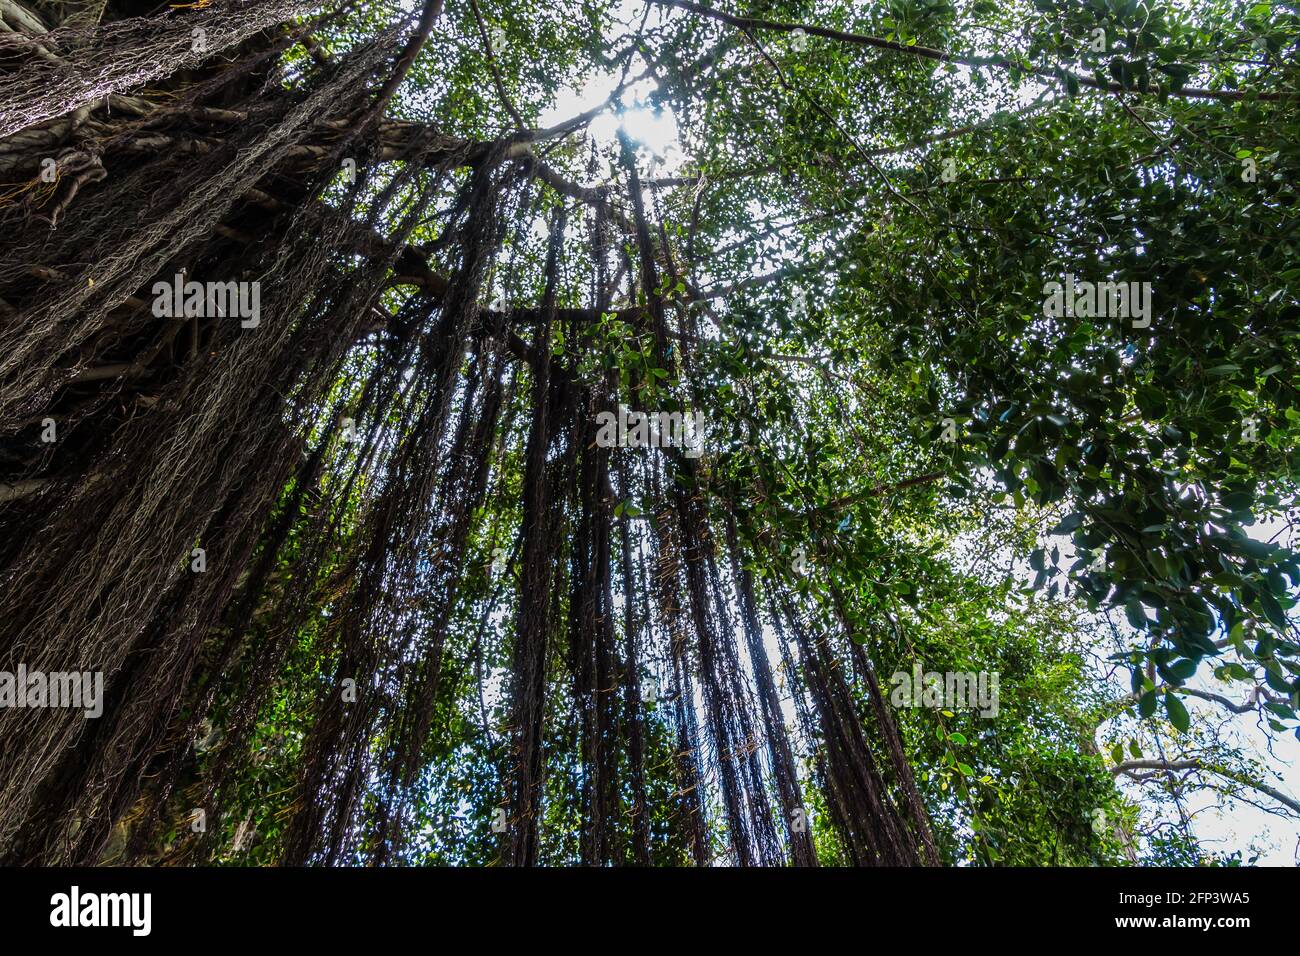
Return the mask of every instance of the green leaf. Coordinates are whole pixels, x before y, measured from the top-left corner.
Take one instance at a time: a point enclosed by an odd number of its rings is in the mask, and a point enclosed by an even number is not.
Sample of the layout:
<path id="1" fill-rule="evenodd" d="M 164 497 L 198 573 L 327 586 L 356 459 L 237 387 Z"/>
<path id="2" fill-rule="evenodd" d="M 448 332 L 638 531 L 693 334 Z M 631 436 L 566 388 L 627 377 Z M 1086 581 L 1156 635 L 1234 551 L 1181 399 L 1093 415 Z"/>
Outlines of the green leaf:
<path id="1" fill-rule="evenodd" d="M 1268 621 L 1281 631 L 1286 631 L 1288 626 L 1286 616 L 1277 600 L 1270 593 L 1261 591 L 1259 595 L 1259 603 Z"/>
<path id="2" fill-rule="evenodd" d="M 1254 495 L 1247 491 L 1239 491 L 1224 495 L 1221 500 L 1224 507 L 1232 511 L 1240 511 L 1248 509 L 1253 503 L 1254 499 Z"/>
<path id="3" fill-rule="evenodd" d="M 1145 629 L 1147 622 L 1145 615 L 1140 604 L 1135 601 L 1128 601 L 1125 606 L 1126 616 L 1131 626 L 1140 630 Z"/>
<path id="4" fill-rule="evenodd" d="M 1065 516 L 1049 533 L 1055 535 L 1062 535 L 1071 533 L 1081 525 L 1084 519 L 1084 514 L 1076 512 Z"/>
<path id="5" fill-rule="evenodd" d="M 1156 707 L 1156 694 L 1152 691 L 1147 691 L 1141 695 L 1138 701 L 1138 712 L 1141 718 L 1149 718 L 1154 714 Z"/>
<path id="6" fill-rule="evenodd" d="M 1167 671 L 1179 683 L 1183 683 L 1192 677 L 1195 673 L 1197 669 L 1197 662 L 1191 659 L 1182 659 L 1167 667 Z"/>
<path id="7" fill-rule="evenodd" d="M 1172 693 L 1164 694 L 1166 711 L 1171 722 L 1179 732 L 1187 732 L 1190 727 L 1190 715 L 1178 696 Z"/>

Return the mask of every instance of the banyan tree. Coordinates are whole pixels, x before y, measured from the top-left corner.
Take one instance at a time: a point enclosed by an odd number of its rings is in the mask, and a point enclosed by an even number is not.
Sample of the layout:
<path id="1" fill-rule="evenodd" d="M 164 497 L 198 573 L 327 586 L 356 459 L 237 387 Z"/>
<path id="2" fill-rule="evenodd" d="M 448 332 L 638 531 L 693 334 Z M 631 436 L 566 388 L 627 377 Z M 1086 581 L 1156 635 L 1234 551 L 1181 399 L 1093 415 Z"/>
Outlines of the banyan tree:
<path id="1" fill-rule="evenodd" d="M 1294 730 L 1299 648 L 1290 617 L 1300 564 L 1278 535 L 1295 505 L 1297 402 L 1297 15 L 1286 7 L 1106 2 L 644 2 L 467 0 L 0 0 L 0 671 L 101 676 L 97 715 L 13 688 L 0 711 L 0 862 L 23 864 L 915 865 L 1137 861 L 1134 834 L 1095 826 L 1097 808 L 1128 806 L 1093 731 L 1105 705 L 1183 732 L 1199 679 L 1244 682 L 1282 731 Z M 897 674 L 993 673 L 994 712 L 897 693 Z M 642 135 L 657 122 L 672 127 L 667 147 Z M 1070 307 L 1044 304 L 1053 280 Z"/>

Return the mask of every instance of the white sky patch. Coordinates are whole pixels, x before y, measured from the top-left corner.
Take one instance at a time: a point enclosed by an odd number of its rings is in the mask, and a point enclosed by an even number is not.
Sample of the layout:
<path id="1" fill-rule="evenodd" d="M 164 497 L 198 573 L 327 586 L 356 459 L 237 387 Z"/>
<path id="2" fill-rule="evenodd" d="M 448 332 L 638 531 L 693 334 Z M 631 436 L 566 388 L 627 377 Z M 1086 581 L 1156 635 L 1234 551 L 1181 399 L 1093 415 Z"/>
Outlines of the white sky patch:
<path id="1" fill-rule="evenodd" d="M 632 85 L 623 91 L 618 101 L 595 118 L 587 128 L 587 134 L 603 149 L 617 144 L 617 132 L 621 127 L 630 138 L 649 154 L 643 158 L 645 167 L 655 175 L 669 175 L 681 167 L 685 158 L 680 148 L 678 124 L 670 108 L 649 106 L 647 100 L 657 87 L 649 80 Z M 581 90 L 567 89 L 557 95 L 554 106 L 539 117 L 541 127 L 557 125 L 605 102 L 617 87 L 618 77 L 602 72 L 589 78 Z"/>
<path id="2" fill-rule="evenodd" d="M 622 92 L 618 101 L 594 119 L 585 131 L 602 148 L 616 145 L 619 128 L 649 153 L 647 167 L 658 159 L 652 175 L 670 175 L 681 166 L 685 158 L 681 152 L 677 122 L 670 109 L 648 106 L 648 98 L 658 87 L 652 80 L 647 79 L 631 85 Z M 551 108 L 540 114 L 539 125 L 543 128 L 556 125 L 599 106 L 617 89 L 619 74 L 601 69 L 588 75 L 580 88 L 569 87 L 558 92 Z M 606 40 L 613 44 L 635 33 L 641 21 L 645 5 L 639 0 L 623 0 L 614 13 L 613 21 L 605 34 Z M 646 63 L 639 57 L 634 57 L 628 76 L 636 76 L 645 69 Z M 652 11 L 646 26 L 653 26 L 662 19 L 658 11 Z"/>

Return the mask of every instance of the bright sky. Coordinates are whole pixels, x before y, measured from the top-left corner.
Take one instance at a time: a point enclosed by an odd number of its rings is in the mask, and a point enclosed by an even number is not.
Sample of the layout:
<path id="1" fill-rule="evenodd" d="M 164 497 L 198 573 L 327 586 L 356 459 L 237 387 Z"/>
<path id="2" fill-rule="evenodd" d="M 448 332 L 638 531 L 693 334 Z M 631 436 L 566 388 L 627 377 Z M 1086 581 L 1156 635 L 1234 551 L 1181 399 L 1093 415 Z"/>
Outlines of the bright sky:
<path id="1" fill-rule="evenodd" d="M 655 173 L 667 175 L 675 171 L 683 160 L 678 144 L 678 127 L 671 111 L 665 108 L 659 111 L 644 105 L 657 84 L 646 79 L 625 89 L 619 101 L 623 109 L 621 124 L 629 137 L 641 144 L 663 165 Z M 613 73 L 603 71 L 591 74 L 581 89 L 568 88 L 559 92 L 554 107 L 540 116 L 541 127 L 553 126 L 599 105 L 615 91 L 619 77 Z M 639 23 L 644 6 L 639 0 L 621 0 L 612 33 L 613 38 L 632 32 Z M 602 147 L 614 143 L 620 120 L 612 108 L 594 119 L 588 131 Z M 644 69 L 645 64 L 638 59 L 632 71 L 633 76 Z M 647 22 L 650 26 L 657 22 L 658 12 L 652 12 Z"/>

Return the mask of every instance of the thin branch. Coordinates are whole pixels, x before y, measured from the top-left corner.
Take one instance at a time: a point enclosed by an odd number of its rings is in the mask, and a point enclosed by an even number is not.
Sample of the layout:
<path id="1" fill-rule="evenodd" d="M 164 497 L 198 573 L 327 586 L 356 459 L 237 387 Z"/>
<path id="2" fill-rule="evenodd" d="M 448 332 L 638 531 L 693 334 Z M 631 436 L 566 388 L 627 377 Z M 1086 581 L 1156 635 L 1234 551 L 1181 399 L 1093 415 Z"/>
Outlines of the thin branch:
<path id="1" fill-rule="evenodd" d="M 1237 783 L 1265 794 L 1300 815 L 1300 801 L 1264 783 L 1254 780 L 1239 772 L 1225 768 L 1207 764 L 1199 758 L 1188 758 L 1174 761 L 1147 759 L 1129 760 L 1116 765 L 1111 768 L 1112 775 L 1128 774 L 1133 776 L 1132 771 L 1149 770 L 1169 774 L 1190 770 L 1197 770 L 1216 774 Z"/>
<path id="2" fill-rule="evenodd" d="M 489 36 L 485 26 L 477 0 L 470 0 L 471 9 L 481 38 L 484 45 L 486 58 L 500 99 L 514 121 L 517 128 L 522 131 L 526 127 L 523 119 L 511 100 L 505 87 Z"/>
<path id="3" fill-rule="evenodd" d="M 931 472 L 895 483 L 889 484 L 878 484 L 866 492 L 835 499 L 830 502 L 830 507 L 838 510 L 882 494 L 932 482 L 945 477 L 945 472 Z"/>
<path id="4" fill-rule="evenodd" d="M 998 55 L 986 56 L 957 54 L 917 44 L 912 46 L 882 38 L 845 32 L 815 25 L 776 21 L 733 15 L 687 0 L 648 0 L 654 4 L 686 10 L 746 30 L 759 29 L 781 32 L 801 31 L 805 34 L 907 54 L 932 61 L 976 67 L 992 67 L 1009 70 L 1022 70 L 1039 78 L 1060 80 L 1072 77 L 1082 86 L 1113 94 L 1141 92 L 1127 89 L 1120 84 L 1103 82 L 1060 68 L 1028 68 L 1006 57 Z M 1214 90 L 1184 87 L 1178 90 L 1168 88 L 1152 89 L 1149 94 L 1165 93 L 1176 97 L 1225 101 L 1260 100 L 1275 101 L 1292 98 L 1291 93 Z"/>

